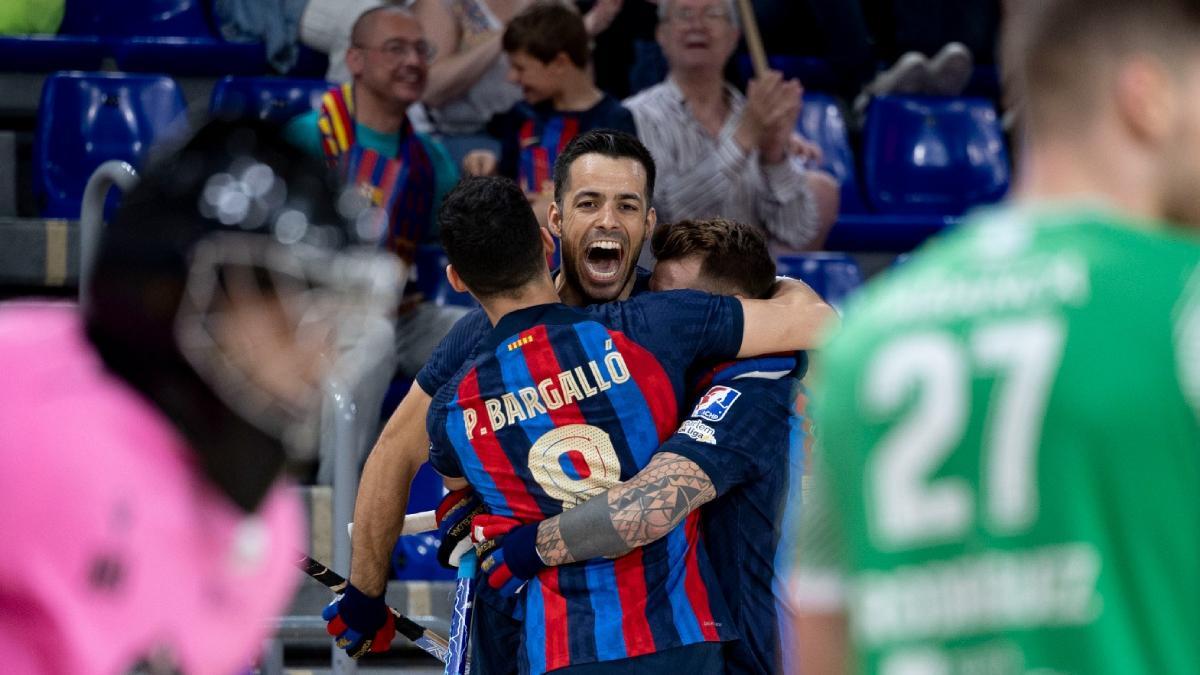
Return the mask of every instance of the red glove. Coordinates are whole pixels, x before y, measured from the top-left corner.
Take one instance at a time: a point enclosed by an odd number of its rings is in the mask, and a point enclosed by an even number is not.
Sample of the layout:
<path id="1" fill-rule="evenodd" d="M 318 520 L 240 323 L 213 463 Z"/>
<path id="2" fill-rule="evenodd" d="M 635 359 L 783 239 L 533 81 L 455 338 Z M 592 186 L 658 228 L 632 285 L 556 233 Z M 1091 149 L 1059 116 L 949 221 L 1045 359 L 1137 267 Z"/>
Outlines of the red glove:
<path id="1" fill-rule="evenodd" d="M 505 596 L 515 595 L 526 583 L 546 567 L 536 550 L 537 523 L 523 524 L 515 519 L 488 514 L 480 514 L 474 518 L 471 534 L 472 541 L 476 542 L 480 568 L 487 576 L 488 584 Z"/>

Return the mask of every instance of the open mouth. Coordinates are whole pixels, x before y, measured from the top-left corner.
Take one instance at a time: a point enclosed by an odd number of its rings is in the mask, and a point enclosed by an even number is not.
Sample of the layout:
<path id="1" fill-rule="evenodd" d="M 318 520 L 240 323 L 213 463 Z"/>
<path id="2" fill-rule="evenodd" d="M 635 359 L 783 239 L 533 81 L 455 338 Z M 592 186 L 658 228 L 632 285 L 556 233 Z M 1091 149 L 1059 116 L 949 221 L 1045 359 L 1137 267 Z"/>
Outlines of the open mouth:
<path id="1" fill-rule="evenodd" d="M 617 240 L 598 240 L 588 243 L 585 253 L 583 266 L 592 280 L 598 283 L 606 283 L 616 280 L 621 272 L 625 253 L 623 245 Z"/>

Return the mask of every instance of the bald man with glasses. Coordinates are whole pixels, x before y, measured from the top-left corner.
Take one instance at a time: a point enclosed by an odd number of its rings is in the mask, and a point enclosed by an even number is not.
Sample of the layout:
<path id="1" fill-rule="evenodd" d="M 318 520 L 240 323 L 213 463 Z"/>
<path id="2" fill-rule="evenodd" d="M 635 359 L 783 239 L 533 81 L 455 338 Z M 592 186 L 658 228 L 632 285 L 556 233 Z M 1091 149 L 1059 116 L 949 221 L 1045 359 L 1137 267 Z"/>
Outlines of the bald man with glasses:
<path id="1" fill-rule="evenodd" d="M 329 90 L 322 98 L 321 107 L 288 121 L 284 132 L 290 142 L 323 159 L 377 208 L 375 222 L 365 223 L 377 236 L 378 243 L 411 265 L 420 244 L 438 242 L 435 215 L 443 197 L 459 180 L 459 171 L 443 146 L 435 139 L 415 131 L 406 111 L 422 97 L 426 87 L 428 67 L 435 52 L 416 17 L 398 6 L 381 6 L 362 13 L 353 26 L 345 60 L 353 81 Z M 401 303 L 395 354 L 396 371 L 408 377 L 414 376 L 452 325 L 467 311 L 463 308 L 437 306 L 409 293 Z M 375 382 L 367 385 L 362 410 L 377 410 L 393 373 L 391 368 L 379 368 Z M 330 463 L 323 463 L 317 481 L 326 483 L 331 477 Z"/>

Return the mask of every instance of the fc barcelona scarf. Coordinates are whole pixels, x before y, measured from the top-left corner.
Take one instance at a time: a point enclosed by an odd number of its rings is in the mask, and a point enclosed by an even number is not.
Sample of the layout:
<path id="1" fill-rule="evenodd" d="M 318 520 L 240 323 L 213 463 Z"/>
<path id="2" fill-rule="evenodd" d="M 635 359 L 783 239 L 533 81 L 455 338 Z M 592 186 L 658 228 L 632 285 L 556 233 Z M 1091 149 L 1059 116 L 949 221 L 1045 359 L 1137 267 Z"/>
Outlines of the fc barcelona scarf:
<path id="1" fill-rule="evenodd" d="M 530 108 L 526 111 L 529 116 L 520 129 L 519 136 L 520 151 L 518 169 L 518 182 L 527 192 L 538 193 L 545 182 L 551 180 L 553 167 L 558 155 L 579 132 L 580 124 L 577 116 L 557 114 L 544 119 L 536 110 Z"/>
<path id="2" fill-rule="evenodd" d="M 354 185 L 388 216 L 384 245 L 405 261 L 412 262 L 417 244 L 430 227 L 435 184 L 432 162 L 424 146 L 406 117 L 399 132 L 397 156 L 390 158 L 356 144 L 352 88 L 349 83 L 328 91 L 322 98 L 318 124 L 322 137 L 322 148 L 329 164 L 338 170 L 343 180 Z"/>

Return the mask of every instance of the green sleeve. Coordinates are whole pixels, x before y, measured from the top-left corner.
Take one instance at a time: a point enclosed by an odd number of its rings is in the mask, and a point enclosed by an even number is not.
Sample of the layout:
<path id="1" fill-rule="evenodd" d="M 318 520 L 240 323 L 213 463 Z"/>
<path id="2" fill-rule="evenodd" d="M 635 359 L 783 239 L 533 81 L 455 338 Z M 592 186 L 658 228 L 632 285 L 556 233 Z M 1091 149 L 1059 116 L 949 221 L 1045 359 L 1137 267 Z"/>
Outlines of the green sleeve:
<path id="1" fill-rule="evenodd" d="M 288 142 L 307 153 L 321 159 L 324 155 L 321 145 L 321 136 L 318 126 L 318 112 L 313 110 L 294 117 L 283 126 L 283 136 Z"/>
<path id="2" fill-rule="evenodd" d="M 797 608 L 823 610 L 843 607 L 845 602 L 846 542 L 840 515 L 833 502 L 826 476 L 827 472 L 818 459 L 812 482 L 811 491 L 805 495 L 800 518 L 785 525 L 793 529 L 792 541 L 794 548 L 789 554 L 794 566 L 791 571 L 792 601 Z"/>
<path id="3" fill-rule="evenodd" d="M 429 155 L 433 166 L 435 178 L 435 188 L 431 226 L 425 237 L 427 242 L 437 242 L 440 234 L 437 225 L 437 214 L 445 196 L 458 182 L 460 178 L 459 168 L 455 163 L 447 150 L 440 142 L 425 134 L 418 134 L 420 139 Z"/>

